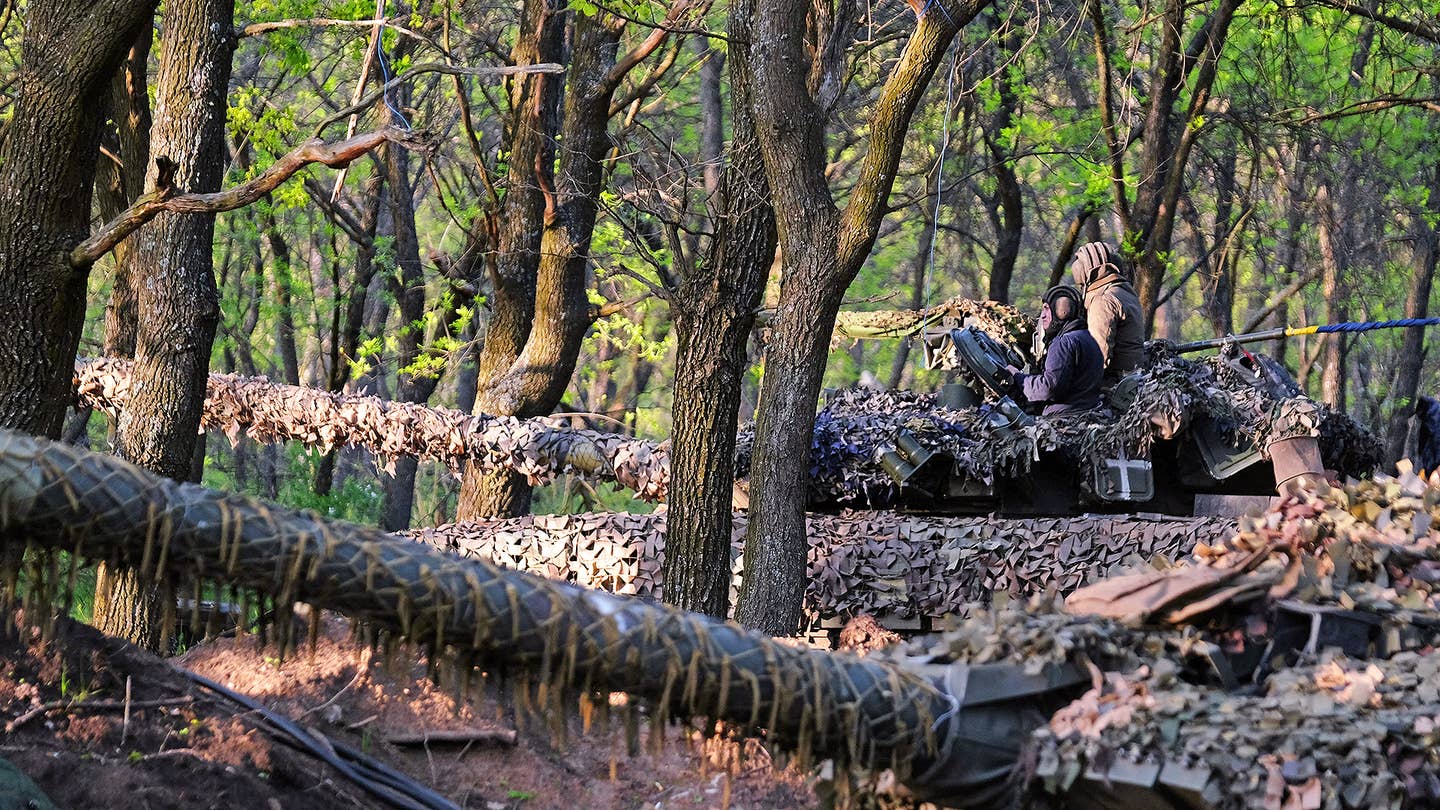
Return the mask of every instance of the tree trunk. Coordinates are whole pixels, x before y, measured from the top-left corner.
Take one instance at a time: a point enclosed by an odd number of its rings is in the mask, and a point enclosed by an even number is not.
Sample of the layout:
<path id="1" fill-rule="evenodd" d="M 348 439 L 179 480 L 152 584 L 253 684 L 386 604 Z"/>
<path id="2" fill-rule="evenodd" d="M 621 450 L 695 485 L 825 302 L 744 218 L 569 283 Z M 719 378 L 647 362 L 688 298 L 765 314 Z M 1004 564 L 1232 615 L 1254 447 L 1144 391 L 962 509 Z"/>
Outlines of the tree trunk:
<path id="1" fill-rule="evenodd" d="M 291 249 L 280 229 L 279 223 L 272 210 L 265 212 L 263 219 L 267 241 L 271 254 L 271 262 L 268 275 L 273 281 L 277 305 L 275 313 L 276 347 L 281 359 L 281 368 L 284 382 L 291 385 L 300 385 L 299 354 L 295 334 L 293 295 L 293 274 Z"/>
<path id="2" fill-rule="evenodd" d="M 1409 448 L 1412 419 L 1425 357 L 1425 329 L 1404 329 L 1398 361 L 1396 382 L 1391 392 L 1392 414 L 1387 439 L 1387 462 L 1393 464 L 1406 456 Z M 1428 225 L 1422 217 L 1417 217 L 1417 222 L 1423 229 L 1424 257 L 1417 272 L 1413 275 L 1405 306 L 1405 318 L 1426 318 L 1437 264 L 1440 260 L 1440 228 Z"/>
<path id="3" fill-rule="evenodd" d="M 734 449 L 742 383 L 748 366 L 746 347 L 776 246 L 775 223 L 753 120 L 745 111 L 749 89 L 744 76 L 732 67 L 731 87 L 736 113 L 735 134 L 721 192 L 723 210 L 707 262 L 684 280 L 674 302 L 677 339 L 669 507 L 663 577 L 665 601 L 682 608 L 723 619 L 728 612 L 733 528 Z M 732 20 L 730 31 L 734 34 L 738 25 Z"/>
<path id="4" fill-rule="evenodd" d="M 1322 281 L 1325 304 L 1325 321 L 1332 324 L 1346 319 L 1342 289 L 1344 273 L 1342 247 L 1337 244 L 1338 230 L 1328 185 L 1321 185 L 1315 196 L 1319 220 L 1317 230 L 1324 273 Z M 1343 333 L 1331 333 L 1323 336 L 1321 400 L 1332 407 L 1344 410 L 1344 372 Z"/>
<path id="5" fill-rule="evenodd" d="M 697 37 L 694 42 L 695 51 L 705 60 L 699 72 L 699 86 L 697 97 L 701 112 L 700 147 L 699 157 L 703 168 L 703 181 L 707 198 L 713 198 L 719 192 L 725 167 L 723 151 L 724 143 L 724 99 L 722 87 L 722 79 L 724 74 L 725 50 L 712 47 L 709 39 Z"/>
<path id="6" fill-rule="evenodd" d="M 95 169 L 108 85 L 117 67 L 152 10 L 149 0 L 36 0 L 28 5 L 11 115 L 0 150 L 0 196 L 6 201 L 0 216 L 0 310 L 10 314 L 5 345 L 0 351 L 0 426 L 52 437 L 58 435 L 71 394 L 73 363 L 83 323 L 88 267 L 72 267 L 69 253 L 88 234 Z"/>
<path id="7" fill-rule="evenodd" d="M 824 112 L 807 83 L 819 51 L 806 49 L 812 5 L 804 0 L 751 3 L 729 19 L 753 26 L 749 36 L 733 36 L 731 41 L 751 43 L 730 53 L 752 89 L 751 107 L 769 181 L 785 266 L 756 417 L 755 454 L 752 464 L 751 511 L 745 546 L 745 575 L 734 615 L 739 622 L 773 634 L 793 634 L 799 626 L 807 557 L 806 509 L 811 441 L 829 339 L 843 294 L 874 244 L 893 183 L 912 114 L 955 35 L 988 2 L 945 3 L 940 13 L 924 13 L 876 99 L 869 126 L 869 143 L 844 212 L 837 210 L 825 179 Z"/>
<path id="8" fill-rule="evenodd" d="M 341 392 L 352 376 L 350 362 L 356 358 L 362 334 L 369 287 L 376 273 L 374 242 L 382 200 L 383 176 L 377 173 L 367 181 L 363 198 L 367 201 L 359 225 L 364 239 L 356 242 L 354 275 L 348 290 L 344 291 L 345 305 L 339 328 L 331 336 L 329 367 L 327 373 L 327 389 L 333 392 Z M 338 449 L 331 449 L 322 456 L 314 481 L 314 489 L 317 495 L 328 495 L 333 490 Z M 336 280 L 336 294 L 341 295 L 340 280 Z"/>
<path id="9" fill-rule="evenodd" d="M 121 160 L 118 164 L 108 156 L 100 156 L 101 169 L 97 181 L 97 207 L 102 220 L 109 221 L 118 216 L 143 193 L 149 158 L 151 119 L 148 92 L 148 61 L 153 37 L 152 26 L 144 25 L 140 31 L 127 56 L 111 83 L 110 118 L 116 128 L 105 136 L 113 147 L 112 153 Z M 144 270 L 135 268 L 133 240 L 125 240 L 112 251 L 114 268 L 111 298 L 106 308 L 102 352 L 108 357 L 132 358 L 135 350 L 137 291 L 134 280 Z"/>
<path id="10" fill-rule="evenodd" d="M 1022 193 L 1009 146 L 1001 143 L 1001 138 L 1007 138 L 1020 102 L 1015 72 L 1007 66 L 1012 60 L 1019 62 L 1019 51 L 1022 46 L 1022 32 L 1016 24 L 1006 22 L 996 34 L 1001 66 L 997 83 L 999 108 L 984 129 L 983 138 L 992 160 L 991 174 L 997 186 L 993 198 L 991 216 L 996 234 L 996 248 L 988 285 L 988 299 L 1008 303 L 1011 282 L 1020 247 L 1023 228 L 1023 206 Z"/>
<path id="11" fill-rule="evenodd" d="M 212 267 L 214 216 L 165 213 L 143 227 L 134 236 L 134 262 L 146 275 L 138 281 L 138 323 L 131 403 L 120 416 L 117 455 L 155 473 L 178 480 L 190 479 L 206 388 L 209 358 L 219 315 L 219 300 Z M 147 186 L 154 186 L 162 161 L 173 161 L 175 186 L 193 192 L 218 192 L 223 178 L 226 101 L 233 48 L 233 0 L 190 0 L 167 4 L 156 91 L 157 105 L 151 136 L 152 168 L 147 174 Z M 158 653 L 169 628 L 156 632 L 167 590 L 163 585 L 108 581 L 112 574 L 124 581 L 138 576 L 135 572 L 102 572 L 105 582 L 97 584 L 95 626 Z"/>
<path id="12" fill-rule="evenodd" d="M 936 229 L 935 210 L 927 204 L 921 207 L 922 226 L 917 242 L 917 248 L 911 260 L 911 287 L 910 310 L 919 311 L 926 306 L 925 295 L 925 276 L 929 261 L 930 246 L 935 237 Z M 901 386 L 914 342 L 919 337 L 911 336 L 897 342 L 896 351 L 886 383 L 888 388 L 896 389 Z"/>
<path id="13" fill-rule="evenodd" d="M 571 57 L 567 73 L 559 141 L 565 145 L 558 158 L 553 187 L 543 198 L 543 226 L 534 283 L 533 318 L 522 348 L 507 369 L 496 374 L 488 334 L 480 371 L 481 387 L 476 399 L 477 411 L 526 417 L 549 413 L 558 404 L 572 376 L 582 342 L 592 322 L 587 294 L 590 243 L 595 223 L 604 170 L 603 160 L 611 145 L 607 130 L 612 96 L 620 78 L 614 75 L 622 22 L 603 12 L 595 16 L 572 15 Z M 486 511 L 500 506 L 509 510 L 528 505 L 528 492 L 506 497 L 500 489 L 518 484 L 514 475 L 503 473 L 470 474 L 471 484 L 462 486 L 457 515 L 463 520 L 498 513 Z"/>
<path id="14" fill-rule="evenodd" d="M 1158 41 L 1152 45 L 1145 114 L 1139 159 L 1134 173 L 1139 179 L 1133 204 L 1128 202 L 1124 165 L 1124 141 L 1112 113 L 1110 51 L 1114 45 L 1104 21 L 1099 0 L 1091 0 L 1087 10 L 1095 28 L 1095 43 L 1101 75 L 1101 103 L 1115 196 L 1115 213 L 1126 244 L 1135 245 L 1135 288 L 1145 314 L 1145 334 L 1153 331 L 1155 311 L 1166 268 L 1164 257 L 1170 252 L 1177 209 L 1187 162 L 1200 129 L 1193 125 L 1203 113 L 1216 77 L 1219 58 L 1240 0 L 1219 0 L 1186 45 L 1182 39 L 1188 10 L 1194 5 L 1183 0 L 1164 0 L 1163 6 L 1152 15 L 1159 28 Z M 1188 99 L 1182 105 L 1182 93 L 1190 83 Z"/>
<path id="15" fill-rule="evenodd" d="M 756 415 L 755 452 L 751 467 L 751 508 L 745 545 L 744 576 L 735 612 L 736 621 L 774 635 L 792 635 L 799 627 L 806 576 L 808 480 L 815 409 L 824 372 L 824 358 L 845 286 L 826 279 L 837 236 L 832 217 L 826 244 L 823 229 L 816 233 L 815 250 L 808 257 L 797 239 L 783 239 L 788 278 L 782 290 L 779 308 L 789 317 L 776 319 L 766 354 L 764 376 Z"/>
<path id="16" fill-rule="evenodd" d="M 475 412 L 497 415 L 518 415 L 484 410 L 496 407 L 484 394 L 516 362 L 528 339 L 534 315 L 536 278 L 547 202 L 546 190 L 554 188 L 555 134 L 559 128 L 562 79 L 541 73 L 512 78 L 510 85 L 511 120 L 507 122 L 506 145 L 510 153 L 505 195 L 497 219 L 497 256 L 492 268 L 492 309 L 478 363 Z M 457 510 L 457 520 L 524 514 L 531 496 L 522 478 L 505 471 L 484 471 L 472 467 L 464 474 Z M 564 61 L 566 3 L 562 0 L 525 0 L 522 23 L 510 60 L 517 65 Z M 526 491 L 506 494 L 506 487 L 524 487 Z"/>
<path id="17" fill-rule="evenodd" d="M 386 147 L 383 160 L 386 174 L 385 183 L 388 193 L 388 215 L 382 218 L 389 227 L 380 229 L 392 236 L 396 267 L 389 280 L 398 315 L 396 366 L 397 381 L 396 396 L 397 401 L 423 403 L 428 400 L 438 381 L 438 375 L 416 369 L 423 348 L 426 295 L 415 220 L 413 187 L 409 173 L 408 151 L 391 143 Z M 418 460 L 408 455 L 394 460 L 392 475 L 382 476 L 383 492 L 380 527 L 388 531 L 397 531 L 409 528 L 414 502 L 414 491 Z M 398 103 L 402 107 L 408 106 L 408 92 L 401 92 Z"/>

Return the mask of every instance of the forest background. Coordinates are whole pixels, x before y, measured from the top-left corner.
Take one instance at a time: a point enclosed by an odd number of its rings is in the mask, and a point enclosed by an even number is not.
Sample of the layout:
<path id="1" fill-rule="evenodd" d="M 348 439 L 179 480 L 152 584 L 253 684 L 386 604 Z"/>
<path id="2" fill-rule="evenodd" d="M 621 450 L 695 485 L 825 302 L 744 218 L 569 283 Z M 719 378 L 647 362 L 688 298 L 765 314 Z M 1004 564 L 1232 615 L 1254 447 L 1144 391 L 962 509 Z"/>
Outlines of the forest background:
<path id="1" fill-rule="evenodd" d="M 908 340 L 827 342 L 826 309 L 921 309 L 955 296 L 1009 301 L 1029 311 L 1081 241 L 1113 239 L 1133 258 L 1152 336 L 1185 341 L 1264 327 L 1426 316 L 1440 247 L 1440 5 L 1383 0 L 1228 0 L 755 3 L 531 0 L 439 3 L 169 0 L 127 35 L 128 55 L 107 87 L 91 224 L 107 223 L 157 184 L 205 192 L 251 184 L 302 142 L 398 128 L 340 170 L 309 169 L 246 206 L 216 214 L 212 234 L 187 232 L 167 214 L 95 261 L 87 286 L 81 356 L 145 355 L 147 321 L 182 324 L 207 306 L 145 309 L 157 243 L 206 253 L 215 285 L 191 300 L 214 303 L 214 345 L 180 390 L 193 400 L 197 368 L 492 414 L 572 414 L 576 425 L 670 439 L 685 407 L 706 401 L 705 383 L 735 367 L 740 421 L 756 415 L 767 367 L 836 387 L 862 383 L 932 391 L 944 378 L 920 367 L 918 349 Z M 456 478 L 447 468 L 403 459 L 388 474 L 360 449 L 322 453 L 212 434 L 181 461 L 147 463 L 152 469 L 394 530 L 492 514 L 652 509 L 626 491 L 569 477 L 533 493 L 508 472 Z M 1311 395 L 1347 410 L 1386 438 L 1394 459 L 1411 443 L 1414 397 L 1438 387 L 1421 332 L 1301 338 L 1271 347 Z M 10 1 L 0 22 L 0 97 L 8 125 L 26 98 L 25 54 L 74 3 Z M 66 417 L 66 438 L 103 449 L 146 431 L 81 411 Z M 174 121 L 182 97 L 223 113 L 223 136 L 210 141 Z M 555 72 L 492 74 L 505 66 L 558 65 Z M 786 441 L 803 449 L 810 431 L 802 418 Z M 179 161 L 173 179 L 158 157 Z"/>

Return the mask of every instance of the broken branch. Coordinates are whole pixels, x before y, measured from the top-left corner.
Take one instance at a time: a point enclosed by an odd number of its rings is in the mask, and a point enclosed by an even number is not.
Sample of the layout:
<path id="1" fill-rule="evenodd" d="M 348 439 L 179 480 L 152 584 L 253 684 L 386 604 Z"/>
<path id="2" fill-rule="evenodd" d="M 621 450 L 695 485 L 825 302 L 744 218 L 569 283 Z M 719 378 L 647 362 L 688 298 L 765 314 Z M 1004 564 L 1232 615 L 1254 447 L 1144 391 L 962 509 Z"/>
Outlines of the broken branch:
<path id="1" fill-rule="evenodd" d="M 145 224 L 163 212 L 188 213 L 217 213 L 242 208 L 267 195 L 303 168 L 313 163 L 320 163 L 332 168 L 341 168 L 384 143 L 391 142 L 412 146 L 418 142 L 415 136 L 397 128 L 387 128 L 353 137 L 335 144 L 328 144 L 316 138 L 306 142 L 282 157 L 254 179 L 230 189 L 209 193 L 183 193 L 172 185 L 173 172 L 163 171 L 168 158 L 156 158 L 163 168 L 155 189 L 141 196 L 126 210 L 74 249 L 70 257 L 72 265 L 81 268 L 88 267 Z"/>
<path id="2" fill-rule="evenodd" d="M 386 737 L 385 741 L 396 746 L 424 746 L 434 744 L 465 744 L 477 742 L 487 743 L 495 743 L 512 746 L 516 743 L 517 731 L 509 729 L 493 730 L 476 729 L 474 730 L 444 731 L 429 731 L 411 734 L 400 734 Z"/>
<path id="3" fill-rule="evenodd" d="M 565 67 L 557 63 L 541 63 L 532 65 L 489 67 L 464 67 L 442 63 L 422 63 L 413 66 L 405 72 L 396 76 L 354 104 L 333 114 L 322 121 L 315 130 L 317 136 L 331 125 L 368 108 L 399 84 L 427 73 L 437 73 L 456 76 L 504 76 L 539 73 L 554 74 L 564 73 Z"/>

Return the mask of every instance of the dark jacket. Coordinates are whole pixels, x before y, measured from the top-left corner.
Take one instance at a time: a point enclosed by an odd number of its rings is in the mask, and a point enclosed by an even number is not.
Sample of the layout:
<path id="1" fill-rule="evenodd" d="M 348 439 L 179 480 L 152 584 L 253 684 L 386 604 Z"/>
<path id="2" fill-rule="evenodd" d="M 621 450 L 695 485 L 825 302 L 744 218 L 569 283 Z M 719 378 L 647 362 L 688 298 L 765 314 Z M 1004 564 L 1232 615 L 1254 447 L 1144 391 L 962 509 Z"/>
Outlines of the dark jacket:
<path id="1" fill-rule="evenodd" d="M 1028 401 L 1038 404 L 1045 403 L 1043 415 L 1082 412 L 1099 406 L 1104 367 L 1100 348 L 1082 320 L 1074 320 L 1067 323 L 1058 336 L 1052 340 L 1045 353 L 1043 371 L 1038 374 L 1016 374 L 1016 381 Z"/>

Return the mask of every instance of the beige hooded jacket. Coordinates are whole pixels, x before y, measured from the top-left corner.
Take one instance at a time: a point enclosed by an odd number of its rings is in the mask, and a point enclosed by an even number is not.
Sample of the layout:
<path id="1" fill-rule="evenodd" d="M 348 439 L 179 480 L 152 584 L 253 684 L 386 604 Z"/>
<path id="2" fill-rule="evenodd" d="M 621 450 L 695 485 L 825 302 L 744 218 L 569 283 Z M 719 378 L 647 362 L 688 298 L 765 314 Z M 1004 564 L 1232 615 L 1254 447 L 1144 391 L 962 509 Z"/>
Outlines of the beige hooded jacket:
<path id="1" fill-rule="evenodd" d="M 1084 303 L 1088 329 L 1100 347 L 1106 369 L 1105 380 L 1108 386 L 1125 374 L 1141 366 L 1144 360 L 1144 328 L 1142 311 L 1138 297 L 1123 274 L 1123 260 L 1112 246 L 1105 242 L 1092 242 L 1078 248 L 1070 269 L 1075 282 L 1084 292 Z"/>

